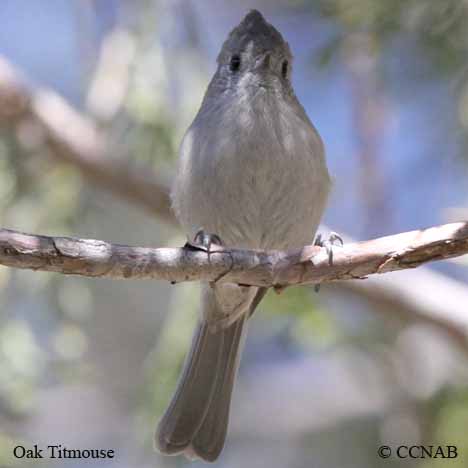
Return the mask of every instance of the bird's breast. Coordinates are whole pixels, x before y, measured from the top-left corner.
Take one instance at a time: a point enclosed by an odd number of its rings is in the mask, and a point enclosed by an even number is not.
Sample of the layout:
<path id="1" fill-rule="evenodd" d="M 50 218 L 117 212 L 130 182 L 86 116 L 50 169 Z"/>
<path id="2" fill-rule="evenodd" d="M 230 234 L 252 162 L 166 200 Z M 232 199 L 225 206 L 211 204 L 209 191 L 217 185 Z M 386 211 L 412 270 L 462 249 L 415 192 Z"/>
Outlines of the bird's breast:
<path id="1" fill-rule="evenodd" d="M 173 193 L 174 206 L 179 219 L 191 235 L 200 228 L 217 234 L 229 245 L 250 248 L 285 248 L 298 247 L 312 241 L 325 204 L 329 186 L 329 180 L 320 139 L 311 125 L 292 113 L 277 108 L 267 111 L 267 106 L 236 106 L 209 121 L 208 116 L 201 120 L 197 118 L 185 137 L 181 149 L 181 162 Z"/>

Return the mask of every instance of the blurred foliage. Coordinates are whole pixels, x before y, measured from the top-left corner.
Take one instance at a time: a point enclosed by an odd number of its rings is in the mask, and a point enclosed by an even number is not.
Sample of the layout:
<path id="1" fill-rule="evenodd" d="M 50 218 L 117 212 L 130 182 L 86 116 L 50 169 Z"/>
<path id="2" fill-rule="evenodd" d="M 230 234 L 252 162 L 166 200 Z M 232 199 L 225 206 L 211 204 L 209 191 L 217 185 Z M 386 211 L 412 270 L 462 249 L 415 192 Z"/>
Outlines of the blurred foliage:
<path id="1" fill-rule="evenodd" d="M 431 415 L 431 421 L 429 432 L 426 443 L 429 444 L 445 446 L 449 445 L 456 446 L 458 455 L 457 459 L 453 459 L 448 463 L 457 468 L 462 468 L 466 467 L 468 448 L 468 439 L 466 436 L 466 429 L 468 426 L 468 390 L 465 388 L 445 388 L 432 402 L 429 411 Z M 438 459 L 426 460 L 421 464 L 422 468 L 434 468 L 444 466 L 448 460 Z"/>
<path id="2" fill-rule="evenodd" d="M 290 288 L 279 294 L 270 291 L 261 303 L 259 307 L 260 311 L 265 311 L 266 319 L 269 323 L 269 327 L 281 326 L 281 321 L 280 317 L 287 318 L 289 331 L 288 335 L 291 342 L 298 346 L 305 348 L 306 352 L 310 352 L 310 348 L 327 348 L 336 344 L 339 336 L 339 326 L 329 312 L 319 307 L 317 302 L 314 297 L 315 293 L 312 288 L 302 287 Z"/>
<path id="3" fill-rule="evenodd" d="M 2 370 L 0 381 L 0 387 L 2 395 L 8 401 L 8 405 L 13 414 L 20 414 L 26 412 L 31 409 L 33 402 L 32 396 L 33 388 L 38 384 L 38 380 L 44 371 L 45 363 L 44 351 L 40 347 L 31 329 L 26 322 L 14 319 L 8 321 L 2 328 L 0 336 L 0 359 Z"/>
<path id="4" fill-rule="evenodd" d="M 448 94 L 454 96 L 455 104 L 452 109 L 454 119 L 460 125 L 461 133 L 456 132 L 456 137 L 460 137 L 462 142 L 466 143 L 468 136 L 468 38 L 466 34 L 466 26 L 468 19 L 468 4 L 463 0 L 432 1 L 420 0 L 325 0 L 307 1 L 300 3 L 317 15 L 328 21 L 332 28 L 329 39 L 322 45 L 314 61 L 322 66 L 328 66 L 349 59 L 348 55 L 360 55 L 372 60 L 380 84 L 379 93 L 389 93 L 392 89 L 392 80 L 404 81 L 408 86 L 415 86 L 424 81 L 436 81 L 447 87 Z"/>
<path id="5" fill-rule="evenodd" d="M 81 188 L 81 179 L 75 170 L 68 166 L 54 164 L 48 156 L 48 148 L 40 147 L 31 152 L 24 148 L 14 134 L 3 132 L 0 136 L 0 157 L 1 181 L 0 223 L 4 226 L 9 226 L 26 231 L 49 233 L 58 232 L 64 234 L 72 232 L 74 216 L 79 204 L 79 192 Z"/>
<path id="6" fill-rule="evenodd" d="M 56 164 L 49 156 L 48 149 L 41 145 L 28 145 L 29 136 L 36 131 L 32 126 L 24 122 L 14 132 L 3 129 L 0 135 L 0 225 L 28 232 L 70 235 L 74 230 L 76 215 L 80 205 L 81 179 L 75 170 L 68 166 Z M 0 301 L 2 320 L 0 331 L 0 364 L 2 368 L 0 379 L 0 401 L 12 420 L 29 413 L 34 407 L 37 388 L 43 384 L 48 369 L 54 359 L 61 356 L 47 342 L 32 321 L 24 311 L 28 310 L 30 303 L 35 303 L 39 312 L 42 308 L 41 304 L 53 298 L 59 289 L 59 275 L 41 275 L 28 271 L 15 271 L 0 267 Z M 60 313 L 44 315 L 44 321 L 51 320 L 60 330 Z"/>
<path id="7" fill-rule="evenodd" d="M 153 442 L 154 423 L 162 414 L 174 390 L 181 371 L 185 356 L 191 343 L 191 338 L 196 325 L 199 311 L 199 286 L 193 283 L 186 283 L 177 286 L 178 291 L 172 295 L 172 301 L 166 316 L 165 324 L 161 328 L 153 351 L 149 354 L 145 364 L 146 374 L 145 381 L 141 387 L 141 396 L 139 400 L 138 409 L 135 425 L 142 441 L 150 447 Z"/>
<path id="8" fill-rule="evenodd" d="M 442 2 L 434 2 L 422 0 L 397 0 L 389 2 L 382 0 L 320 0 L 306 4 L 314 11 L 338 25 L 337 34 L 331 44 L 335 46 L 326 54 L 330 59 L 334 56 L 333 52 L 347 40 L 350 33 L 364 33 L 371 36 L 375 41 L 378 48 L 388 46 L 390 41 L 403 38 L 413 40 L 423 54 L 433 61 L 435 71 L 445 74 L 464 68 L 466 64 L 466 56 L 468 49 L 468 40 L 465 26 L 468 19 L 468 5 L 462 0 L 449 0 Z"/>

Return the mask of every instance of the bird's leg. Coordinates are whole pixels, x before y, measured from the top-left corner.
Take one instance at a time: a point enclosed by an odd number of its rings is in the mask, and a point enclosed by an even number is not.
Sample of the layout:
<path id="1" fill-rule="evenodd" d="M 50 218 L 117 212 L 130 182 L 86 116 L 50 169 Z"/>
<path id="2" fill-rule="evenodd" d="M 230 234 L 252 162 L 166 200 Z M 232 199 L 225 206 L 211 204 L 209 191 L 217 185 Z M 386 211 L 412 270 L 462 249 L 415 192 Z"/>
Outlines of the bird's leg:
<path id="1" fill-rule="evenodd" d="M 207 252 L 209 254 L 211 251 L 211 247 L 213 243 L 220 246 L 224 246 L 224 242 L 221 239 L 217 234 L 209 233 L 205 232 L 203 229 L 197 230 L 197 232 L 192 242 L 191 241 L 187 241 L 184 247 L 188 248 L 187 247 Z"/>
<path id="2" fill-rule="evenodd" d="M 314 245 L 325 248 L 329 259 L 329 264 L 332 265 L 333 261 L 333 248 L 338 242 L 342 247 L 343 241 L 340 235 L 332 231 L 327 239 L 323 239 L 321 234 L 317 234 Z M 277 285 L 272 288 L 278 294 L 280 294 L 289 286 Z M 319 292 L 320 288 L 320 284 L 316 284 L 314 287 L 315 292 Z"/>
<path id="3" fill-rule="evenodd" d="M 323 239 L 321 233 L 317 234 L 314 245 L 325 248 L 329 259 L 329 265 L 331 266 L 333 263 L 333 247 L 337 245 L 343 246 L 343 240 L 340 235 L 332 231 L 327 239 Z M 317 293 L 320 289 L 320 284 L 316 284 L 314 288 Z"/>
<path id="4" fill-rule="evenodd" d="M 202 251 L 208 253 L 208 257 L 210 257 L 211 247 L 213 244 L 221 246 L 224 246 L 224 243 L 219 236 L 215 234 L 207 233 L 201 228 L 196 234 L 193 241 L 187 240 L 184 246 L 184 248 Z M 176 284 L 176 281 L 171 281 L 171 284 Z"/>

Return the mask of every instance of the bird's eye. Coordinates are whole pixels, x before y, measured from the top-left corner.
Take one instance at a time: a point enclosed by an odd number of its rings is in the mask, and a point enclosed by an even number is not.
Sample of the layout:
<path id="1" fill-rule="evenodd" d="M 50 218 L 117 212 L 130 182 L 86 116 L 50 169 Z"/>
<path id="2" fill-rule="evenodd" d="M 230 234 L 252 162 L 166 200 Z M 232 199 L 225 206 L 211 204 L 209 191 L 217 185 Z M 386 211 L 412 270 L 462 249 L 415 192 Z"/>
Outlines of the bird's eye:
<path id="1" fill-rule="evenodd" d="M 239 70 L 241 62 L 240 56 L 236 54 L 231 57 L 230 64 L 230 70 L 235 72 Z"/>
<path id="2" fill-rule="evenodd" d="M 284 79 L 285 78 L 286 78 L 288 73 L 288 69 L 289 65 L 287 60 L 284 60 L 282 64 L 281 73 Z"/>

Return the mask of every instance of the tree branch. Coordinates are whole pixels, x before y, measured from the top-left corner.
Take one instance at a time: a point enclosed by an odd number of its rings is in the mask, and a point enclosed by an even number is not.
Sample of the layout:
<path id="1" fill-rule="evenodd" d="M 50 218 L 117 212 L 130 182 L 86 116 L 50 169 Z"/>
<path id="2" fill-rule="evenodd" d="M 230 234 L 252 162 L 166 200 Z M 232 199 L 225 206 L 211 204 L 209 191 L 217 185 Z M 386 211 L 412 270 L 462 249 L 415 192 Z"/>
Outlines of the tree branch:
<path id="1" fill-rule="evenodd" d="M 408 232 L 334 248 L 331 266 L 325 249 L 317 246 L 306 246 L 299 250 L 286 252 L 233 249 L 217 246 L 210 254 L 192 247 L 178 248 L 153 248 L 135 247 L 113 244 L 98 240 L 37 236 L 4 229 L 0 231 L 0 264 L 12 267 L 104 278 L 160 279 L 173 282 L 194 281 L 222 281 L 266 287 L 282 287 L 302 284 L 319 283 L 341 280 L 363 278 L 369 275 L 416 267 L 424 263 L 462 255 L 468 253 L 468 222 L 443 225 L 422 230 Z"/>

